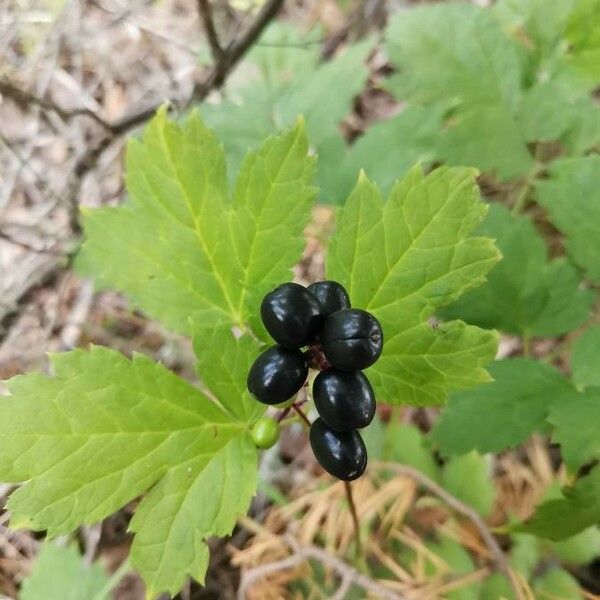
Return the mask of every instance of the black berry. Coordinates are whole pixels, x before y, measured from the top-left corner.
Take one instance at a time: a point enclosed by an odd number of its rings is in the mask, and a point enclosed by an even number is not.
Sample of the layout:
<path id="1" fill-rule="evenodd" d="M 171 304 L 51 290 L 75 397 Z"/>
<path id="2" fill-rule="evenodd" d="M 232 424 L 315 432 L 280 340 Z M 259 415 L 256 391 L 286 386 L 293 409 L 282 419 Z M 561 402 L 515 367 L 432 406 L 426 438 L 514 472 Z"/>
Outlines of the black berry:
<path id="1" fill-rule="evenodd" d="M 376 411 L 376 403 L 373 390 L 367 377 L 361 372 L 346 372 L 333 369 L 319 373 L 313 384 L 313 398 L 319 415 L 328 426 L 337 431 L 346 431 L 363 428 L 370 424 Z"/>
<path id="2" fill-rule="evenodd" d="M 311 426 L 309 436 L 311 447 L 316 458 L 321 465 L 328 473 L 341 480 L 350 481 L 358 478 L 364 473 L 367 463 L 367 452 L 363 441 L 360 435 L 356 430 L 343 432 L 337 432 L 331 428 L 319 417 Z"/>
<path id="3" fill-rule="evenodd" d="M 273 339 L 280 345 L 290 348 L 298 348 L 308 345 L 321 326 L 324 318 L 318 300 L 301 285 L 290 282 L 282 285 L 266 295 L 262 302 L 260 311 L 263 324 Z"/>
<path id="4" fill-rule="evenodd" d="M 356 371 L 364 369 L 373 364 L 381 355 L 383 343 L 383 335 L 381 327 L 377 319 L 369 313 L 360 309 L 346 309 L 335 312 L 328 316 L 322 329 L 320 335 L 323 352 L 326 358 L 333 367 L 345 371 Z"/>
<path id="5" fill-rule="evenodd" d="M 336 311 L 349 308 L 351 305 L 349 295 L 342 285 L 334 281 L 327 280 L 310 284 L 306 289 L 315 296 L 321 305 L 322 312 L 325 317 Z"/>
<path id="6" fill-rule="evenodd" d="M 293 397 L 302 387 L 308 376 L 308 365 L 305 356 L 298 350 L 287 349 L 279 346 L 274 346 L 261 353 L 251 367 L 247 379 L 248 390 L 262 403 L 272 405 L 279 404 Z"/>

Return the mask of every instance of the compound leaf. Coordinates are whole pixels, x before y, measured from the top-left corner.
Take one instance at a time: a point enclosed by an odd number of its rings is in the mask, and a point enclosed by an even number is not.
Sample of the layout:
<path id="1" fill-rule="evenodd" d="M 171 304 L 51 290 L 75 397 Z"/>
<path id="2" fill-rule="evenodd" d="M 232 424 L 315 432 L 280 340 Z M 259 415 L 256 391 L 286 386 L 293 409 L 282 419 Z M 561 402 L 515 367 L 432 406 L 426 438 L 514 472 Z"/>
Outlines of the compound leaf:
<path id="1" fill-rule="evenodd" d="M 47 543 L 42 544 L 30 575 L 23 580 L 20 595 L 21 600 L 109 600 L 108 577 L 99 564 L 86 565 L 75 547 L 60 547 Z"/>
<path id="2" fill-rule="evenodd" d="M 531 519 L 526 523 L 515 526 L 516 530 L 534 534 L 540 537 L 555 540 L 566 539 L 593 525 L 600 524 L 600 468 L 596 467 L 586 476 L 581 478 L 572 486 L 562 488 L 562 498 L 549 500 L 540 505 Z"/>
<path id="3" fill-rule="evenodd" d="M 282 280 L 289 279 L 292 267 L 299 257 L 303 246 L 302 231 L 309 218 L 315 189 L 310 184 L 315 160 L 307 156 L 308 142 L 301 122 L 285 133 L 270 138 L 256 151 L 248 155 L 240 172 L 233 200 L 229 198 L 223 148 L 194 112 L 181 125 L 168 121 L 165 109 L 161 110 L 148 126 L 140 140 L 130 140 L 127 153 L 127 186 L 131 199 L 123 205 L 90 211 L 85 218 L 86 240 L 78 260 L 82 271 L 96 276 L 102 285 L 115 287 L 126 293 L 136 305 L 168 326 L 183 333 L 190 333 L 190 315 L 196 315 L 208 322 L 224 321 L 240 325 L 257 311 L 256 298 Z"/>
<path id="4" fill-rule="evenodd" d="M 552 406 L 564 404 L 572 407 L 578 396 L 577 392 L 557 370 L 542 363 L 527 359 L 512 359 L 493 363 L 488 369 L 494 380 L 491 384 L 452 394 L 447 407 L 441 414 L 432 435 L 435 442 L 439 444 L 443 453 L 448 455 L 463 454 L 474 448 L 481 453 L 496 452 L 515 446 L 523 441 L 533 433 L 548 431 L 547 417 Z"/>
<path id="5" fill-rule="evenodd" d="M 425 176 L 420 168 L 415 168 L 394 187 L 387 202 L 383 203 L 377 187 L 362 175 L 337 220 L 337 230 L 330 244 L 327 260 L 327 276 L 346 285 L 354 304 L 372 312 L 380 319 L 384 332 L 384 350 L 381 358 L 369 373 L 382 398 L 391 403 L 442 404 L 449 390 L 467 387 L 489 380 L 483 366 L 493 358 L 497 345 L 496 334 L 457 322 L 446 323 L 437 330 L 426 322 L 436 309 L 454 300 L 467 290 L 481 283 L 487 272 L 499 258 L 492 240 L 469 235 L 485 215 L 486 207 L 480 200 L 474 180 L 475 172 L 469 169 L 451 169 L 442 167 Z"/>
<path id="6" fill-rule="evenodd" d="M 141 538 L 133 543 L 133 563 L 152 585 L 165 585 L 164 590 L 154 586 L 153 591 L 177 591 L 187 572 L 201 581 L 207 564 L 207 552 L 203 540 L 213 534 L 222 534 L 232 527 L 234 518 L 247 507 L 255 485 L 252 473 L 253 450 L 243 437 L 248 423 L 236 419 L 199 391 L 160 365 L 141 355 L 135 355 L 131 361 L 114 351 L 95 346 L 88 352 L 79 350 L 53 356 L 54 377 L 32 374 L 16 377 L 8 382 L 11 395 L 0 402 L 0 416 L 3 426 L 0 435 L 0 481 L 25 483 L 8 498 L 14 526 L 48 531 L 49 536 L 70 532 L 81 524 L 99 521 L 152 487 L 132 525 Z M 236 460 L 247 467 L 229 501 L 223 501 L 217 491 L 230 488 Z M 168 577 L 158 566 L 176 564 Z M 202 502 L 197 502 L 198 484 L 203 489 Z M 186 544 L 193 533 L 194 545 Z"/>
<path id="7" fill-rule="evenodd" d="M 468 292 L 440 314 L 447 318 L 459 318 L 476 325 L 487 328 L 497 328 L 509 333 L 554 336 L 569 332 L 585 322 L 595 297 L 591 291 L 581 289 L 580 278 L 576 270 L 563 259 L 548 262 L 546 244 L 527 217 L 513 218 L 505 207 L 492 203 L 488 214 L 478 233 L 495 239 L 504 259 L 489 272 L 486 283 Z"/>
<path id="8" fill-rule="evenodd" d="M 590 156 L 582 158 L 563 159 L 555 162 L 549 167 L 549 179 L 537 182 L 538 201 L 547 209 L 553 224 L 566 236 L 566 248 L 573 261 L 585 270 L 590 279 L 600 282 L 600 156 Z"/>

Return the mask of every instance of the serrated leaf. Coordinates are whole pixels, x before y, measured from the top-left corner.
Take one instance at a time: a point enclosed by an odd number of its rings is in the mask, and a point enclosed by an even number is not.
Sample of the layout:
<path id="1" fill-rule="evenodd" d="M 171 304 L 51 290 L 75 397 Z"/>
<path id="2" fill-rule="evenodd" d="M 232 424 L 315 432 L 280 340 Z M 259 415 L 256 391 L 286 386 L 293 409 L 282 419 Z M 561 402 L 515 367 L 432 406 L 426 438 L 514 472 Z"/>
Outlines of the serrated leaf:
<path id="1" fill-rule="evenodd" d="M 600 156 L 590 156 L 583 158 L 564 159 L 554 162 L 549 169 L 549 178 L 536 184 L 538 200 L 548 211 L 552 222 L 566 237 L 566 248 L 573 261 L 585 270 L 590 279 L 600 282 Z"/>
<path id="2" fill-rule="evenodd" d="M 19 597 L 23 600 L 108 600 L 109 596 L 108 583 L 108 576 L 99 564 L 86 565 L 75 547 L 60 547 L 49 543 L 45 543 L 40 546 L 40 550 L 34 564 L 31 574 L 23 580 Z"/>
<path id="3" fill-rule="evenodd" d="M 258 418 L 266 407 L 255 400 L 250 394 L 246 385 L 246 378 L 250 369 L 260 350 L 260 344 L 249 334 L 237 335 L 228 324 L 218 324 L 213 328 L 204 328 L 195 323 L 194 348 L 197 359 L 197 370 L 205 386 L 215 395 L 217 400 L 222 407 L 236 418 L 246 421 Z"/>
<path id="4" fill-rule="evenodd" d="M 577 385 L 582 387 L 595 386 L 600 387 L 600 326 L 596 326 L 588 329 L 578 338 L 573 345 L 571 357 L 571 367 L 573 380 Z"/>
<path id="5" fill-rule="evenodd" d="M 495 491 L 491 475 L 491 465 L 489 459 L 474 451 L 463 455 L 451 457 L 444 467 L 442 481 L 443 486 L 453 495 L 472 507 L 483 516 L 487 516 L 492 510 L 495 498 Z"/>
<path id="6" fill-rule="evenodd" d="M 592 388 L 583 393 L 578 395 L 569 402 L 559 402 L 552 406 L 548 420 L 555 428 L 553 435 L 553 440 L 561 445 L 561 455 L 568 466 L 574 470 L 588 461 L 600 460 L 600 388 Z"/>
<path id="7" fill-rule="evenodd" d="M 459 318 L 476 325 L 487 328 L 497 328 L 509 333 L 554 336 L 573 330 L 586 320 L 595 296 L 591 291 L 581 289 L 581 283 L 577 271 L 562 258 L 548 262 L 546 244 L 527 217 L 513 218 L 505 207 L 493 203 L 485 220 L 476 233 L 495 239 L 503 259 L 489 272 L 486 283 L 462 296 L 459 300 L 441 313 L 445 318 Z"/>
<path id="8" fill-rule="evenodd" d="M 136 305 L 168 326 L 183 333 L 190 333 L 190 318 L 193 314 L 207 322 L 223 321 L 240 325 L 257 311 L 257 299 L 277 283 L 291 277 L 291 269 L 301 253 L 304 243 L 301 232 L 309 218 L 314 191 L 310 184 L 314 163 L 307 155 L 308 143 L 301 122 L 285 133 L 268 139 L 259 150 L 248 155 L 239 174 L 232 201 L 229 197 L 222 146 L 194 112 L 180 125 L 168 121 L 165 110 L 161 110 L 148 126 L 141 139 L 129 141 L 127 156 L 127 185 L 131 200 L 117 208 L 102 208 L 89 212 L 85 219 L 86 240 L 77 263 L 83 271 L 96 276 L 101 285 L 115 287 L 126 293 Z"/>
<path id="9" fill-rule="evenodd" d="M 449 390 L 467 387 L 489 380 L 483 366 L 493 358 L 497 345 L 496 335 L 458 322 L 446 323 L 435 330 L 426 321 L 435 310 L 457 298 L 460 294 L 482 282 L 486 273 L 498 259 L 498 253 L 491 240 L 469 235 L 485 214 L 486 208 L 479 198 L 474 181 L 475 171 L 468 169 L 451 169 L 443 167 L 425 176 L 418 167 L 397 183 L 384 205 L 377 188 L 362 175 L 343 209 L 339 212 L 336 232 L 330 243 L 327 258 L 327 276 L 345 285 L 354 305 L 372 312 L 381 320 L 384 333 L 384 349 L 380 360 L 368 371 L 381 399 L 391 403 L 442 404 Z"/>
<path id="10" fill-rule="evenodd" d="M 244 475 L 246 483 L 237 482 L 236 502 L 223 504 L 220 496 L 209 496 L 203 487 L 202 503 L 196 502 L 198 482 L 207 479 L 214 490 L 227 486 L 230 473 L 223 471 L 224 456 L 230 463 L 232 448 L 247 443 L 241 440 L 248 423 L 235 419 L 199 391 L 158 364 L 141 355 L 135 355 L 131 361 L 114 351 L 94 346 L 89 352 L 79 350 L 51 357 L 56 376 L 46 377 L 35 374 L 17 377 L 8 382 L 11 395 L 0 402 L 0 419 L 3 425 L 0 435 L 0 481 L 25 483 L 8 498 L 12 526 L 48 531 L 50 536 L 71 531 L 81 524 L 99 521 L 152 487 L 134 521 L 136 533 L 132 551 L 134 565 L 150 580 L 163 572 L 154 566 L 179 564 L 178 570 L 171 571 L 170 580 L 157 578 L 160 583 L 179 581 L 180 585 L 188 567 L 192 576 L 202 579 L 207 562 L 207 553 L 202 540 L 212 534 L 222 534 L 235 516 L 247 506 L 254 485 L 251 470 Z M 181 535 L 194 531 L 194 545 L 180 549 Z M 144 554 L 148 539 L 152 539 L 152 553 Z M 161 517 L 160 528 L 154 518 L 157 514 Z"/>
<path id="11" fill-rule="evenodd" d="M 131 555 L 132 564 L 138 567 L 146 585 L 148 597 L 152 598 L 165 591 L 175 595 L 182 587 L 188 574 L 202 584 L 209 560 L 209 554 L 205 539 L 212 535 L 223 535 L 232 531 L 236 518 L 246 512 L 257 486 L 257 463 L 256 450 L 248 437 L 238 437 L 233 439 L 207 462 L 204 456 L 197 456 L 170 469 L 163 479 L 145 497 L 131 521 L 130 528 L 136 535 Z"/>
<path id="12" fill-rule="evenodd" d="M 481 453 L 497 452 L 518 445 L 535 432 L 544 432 L 548 430 L 547 418 L 552 405 L 572 405 L 578 398 L 577 392 L 557 370 L 545 364 L 528 359 L 512 359 L 493 363 L 489 368 L 493 383 L 470 390 L 452 394 L 432 433 L 433 439 L 447 455 L 463 454 L 472 449 L 476 449 Z"/>
<path id="13" fill-rule="evenodd" d="M 559 540 L 568 538 L 591 526 L 600 524 L 600 468 L 596 467 L 589 474 L 581 478 L 572 486 L 562 488 L 562 498 L 550 500 L 541 504 L 528 522 L 514 527 L 518 531 L 522 531 L 553 540 Z"/>
<path id="14" fill-rule="evenodd" d="M 389 81 L 389 87 L 398 98 L 418 104 L 428 105 L 443 103 L 449 109 L 446 127 L 441 133 L 436 150 L 438 157 L 451 164 L 471 164 L 485 170 L 496 171 L 501 178 L 511 178 L 527 172 L 532 162 L 523 136 L 514 116 L 521 96 L 521 66 L 518 45 L 502 31 L 491 11 L 466 4 L 438 4 L 401 12 L 390 20 L 386 36 L 386 50 L 398 71 Z"/>

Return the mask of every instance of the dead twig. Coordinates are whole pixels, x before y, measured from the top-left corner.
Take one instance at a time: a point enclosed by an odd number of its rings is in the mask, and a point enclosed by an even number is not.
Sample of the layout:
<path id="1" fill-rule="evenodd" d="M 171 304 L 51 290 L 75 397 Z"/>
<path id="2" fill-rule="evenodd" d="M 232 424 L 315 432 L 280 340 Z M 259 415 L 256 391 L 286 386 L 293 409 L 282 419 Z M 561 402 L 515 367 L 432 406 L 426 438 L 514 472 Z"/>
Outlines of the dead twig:
<path id="1" fill-rule="evenodd" d="M 238 600 L 245 600 L 247 592 L 253 583 L 263 578 L 278 572 L 295 568 L 307 560 L 313 559 L 336 572 L 341 577 L 341 584 L 334 598 L 342 598 L 351 585 L 355 585 L 385 600 L 404 600 L 405 596 L 400 595 L 360 572 L 337 557 L 316 546 L 310 545 L 305 546 L 301 545 L 291 536 L 283 536 L 283 540 L 294 553 L 290 556 L 280 560 L 255 567 L 242 573 L 237 595 Z"/>
<path id="2" fill-rule="evenodd" d="M 387 470 L 396 474 L 406 476 L 414 480 L 423 488 L 442 499 L 445 503 L 457 513 L 467 518 L 477 529 L 491 556 L 495 567 L 505 575 L 510 584 L 517 599 L 521 599 L 523 596 L 511 570 L 506 557 L 487 525 L 474 509 L 460 500 L 421 472 L 409 466 L 396 463 L 377 462 L 372 465 L 380 470 Z"/>
<path id="3" fill-rule="evenodd" d="M 220 61 L 224 53 L 220 43 L 213 19 L 212 8 L 209 0 L 197 0 L 199 14 L 212 54 L 213 58 L 215 62 Z"/>
<path id="4" fill-rule="evenodd" d="M 21 107 L 36 106 L 46 111 L 50 111 L 57 114 L 65 123 L 76 117 L 84 116 L 90 118 L 105 129 L 110 131 L 111 125 L 99 115 L 91 109 L 85 108 L 68 109 L 24 89 L 4 75 L 0 77 L 0 94 L 12 100 Z"/>

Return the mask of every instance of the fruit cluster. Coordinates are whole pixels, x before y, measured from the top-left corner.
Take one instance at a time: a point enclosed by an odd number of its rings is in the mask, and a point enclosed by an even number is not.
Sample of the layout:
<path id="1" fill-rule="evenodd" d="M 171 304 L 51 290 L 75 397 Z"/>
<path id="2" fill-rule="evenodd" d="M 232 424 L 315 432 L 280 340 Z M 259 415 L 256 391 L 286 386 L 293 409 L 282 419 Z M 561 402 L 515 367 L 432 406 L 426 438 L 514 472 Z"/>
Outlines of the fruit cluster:
<path id="1" fill-rule="evenodd" d="M 365 471 L 367 460 L 366 448 L 358 430 L 368 425 L 374 417 L 376 407 L 374 393 L 369 381 L 362 371 L 373 364 L 381 354 L 383 342 L 382 328 L 376 318 L 366 311 L 350 307 L 350 299 L 344 287 L 333 281 L 321 281 L 305 287 L 295 283 L 285 283 L 267 294 L 261 304 L 261 318 L 266 329 L 277 344 L 260 354 L 249 371 L 247 382 L 248 389 L 260 402 L 276 406 L 291 399 L 303 386 L 307 380 L 310 365 L 320 370 L 313 383 L 313 397 L 319 416 L 311 425 L 309 439 L 315 456 L 324 469 L 337 478 L 349 481 L 357 478 Z"/>

